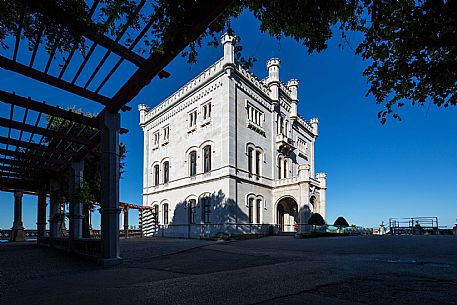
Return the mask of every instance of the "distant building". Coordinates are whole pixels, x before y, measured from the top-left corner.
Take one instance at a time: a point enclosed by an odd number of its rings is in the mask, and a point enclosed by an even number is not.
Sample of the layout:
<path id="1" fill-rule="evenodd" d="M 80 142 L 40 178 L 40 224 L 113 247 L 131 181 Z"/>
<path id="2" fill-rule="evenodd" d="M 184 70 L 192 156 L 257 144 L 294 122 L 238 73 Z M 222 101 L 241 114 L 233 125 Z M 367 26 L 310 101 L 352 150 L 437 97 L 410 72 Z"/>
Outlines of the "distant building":
<path id="1" fill-rule="evenodd" d="M 318 133 L 318 119 L 305 120 L 297 114 L 298 96 L 298 80 L 290 80 L 285 84 L 279 80 L 280 59 L 272 59 L 267 62 L 268 77 L 261 81 L 249 71 L 234 62 L 234 38 L 226 33 L 222 38 L 224 56 L 153 109 L 140 104 L 140 124 L 144 132 L 144 166 L 143 205 L 152 206 L 154 214 L 149 220 L 143 220 L 144 224 L 161 225 L 150 231 L 168 236 L 197 237 L 203 235 L 251 233 L 266 231 L 273 224 L 278 231 L 303 230 L 311 213 L 320 213 L 325 219 L 326 211 L 326 173 L 315 174 L 314 155 L 314 146 Z"/>

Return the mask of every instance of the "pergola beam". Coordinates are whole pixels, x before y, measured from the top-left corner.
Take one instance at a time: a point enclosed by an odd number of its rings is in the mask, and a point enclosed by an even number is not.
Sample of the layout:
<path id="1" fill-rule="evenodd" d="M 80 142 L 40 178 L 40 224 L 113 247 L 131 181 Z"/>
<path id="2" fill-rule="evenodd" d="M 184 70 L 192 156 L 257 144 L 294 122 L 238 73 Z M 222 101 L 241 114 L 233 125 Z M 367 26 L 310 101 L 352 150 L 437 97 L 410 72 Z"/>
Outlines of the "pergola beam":
<path id="1" fill-rule="evenodd" d="M 120 110 L 123 106 L 127 104 L 161 71 L 191 42 L 197 39 L 205 30 L 234 0 L 222 0 L 218 1 L 210 0 L 203 0 L 199 2 L 199 7 L 194 8 L 195 14 L 185 14 L 189 18 L 185 29 L 174 29 L 166 35 L 169 39 L 162 44 L 161 49 L 164 52 L 158 53 L 152 53 L 143 66 L 139 68 L 112 98 L 113 103 L 107 106 L 108 111 L 115 113 Z"/>
<path id="2" fill-rule="evenodd" d="M 31 98 L 27 98 L 23 97 L 0 90 L 0 101 L 11 104 L 17 106 L 25 108 L 46 114 L 58 117 L 74 122 L 89 126 L 95 128 L 99 128 L 99 121 L 95 118 L 85 116 L 81 114 L 66 110 L 33 100 Z"/>
<path id="3" fill-rule="evenodd" d="M 27 142 L 15 139 L 3 137 L 4 136 L 0 136 L 0 143 L 8 144 L 13 146 L 26 148 L 50 153 L 61 154 L 69 156 L 74 157 L 78 156 L 78 153 L 74 151 L 56 148 L 51 146 L 47 146 L 31 142 Z"/>
<path id="4" fill-rule="evenodd" d="M 61 133 L 57 131 L 23 123 L 21 123 L 3 118 L 0 118 L 0 126 L 7 127 L 28 132 L 39 134 L 55 139 L 61 139 L 80 144 L 87 145 L 91 142 L 87 138 L 81 137 L 77 137 L 67 134 Z"/>
<path id="5" fill-rule="evenodd" d="M 0 163 L 7 164 L 20 167 L 22 169 L 31 171 L 35 170 L 36 171 L 45 171 L 50 173 L 57 174 L 61 171 L 53 167 L 47 166 L 41 163 L 32 164 L 28 163 L 24 163 L 23 161 L 12 159 L 5 159 L 0 161 Z"/>
<path id="6" fill-rule="evenodd" d="M 0 170 L 4 172 L 22 173 L 29 173 L 33 172 L 33 170 L 27 169 L 23 167 L 14 166 L 10 166 L 0 165 Z"/>
<path id="7" fill-rule="evenodd" d="M 68 161 L 54 159 L 50 159 L 43 156 L 34 154 L 18 152 L 19 151 L 14 151 L 2 149 L 0 147 L 0 154 L 13 157 L 18 159 L 21 160 L 34 160 L 46 163 L 54 164 L 59 165 L 64 165 L 62 166 L 68 165 Z"/>
<path id="8" fill-rule="evenodd" d="M 79 22 L 72 16 L 68 14 L 63 14 L 59 6 L 56 5 L 56 1 L 50 0 L 42 0 L 38 1 L 34 0 L 16 0 L 19 2 L 27 6 L 33 10 L 41 13 L 50 18 L 52 18 L 57 22 L 67 27 L 77 35 L 86 37 L 101 46 L 140 67 L 144 65 L 146 61 L 145 59 L 127 48 L 109 38 L 101 33 L 95 32 L 93 27 L 87 24 L 83 24 Z"/>
<path id="9" fill-rule="evenodd" d="M 3 191 L 12 191 L 20 189 L 21 190 L 26 190 L 28 194 L 29 193 L 33 193 L 39 190 L 39 187 L 35 185 L 30 183 L 25 183 L 27 182 L 22 179 L 2 178 L 0 176 L 0 189 Z"/>
<path id="10" fill-rule="evenodd" d="M 88 99 L 99 103 L 106 106 L 111 103 L 111 99 L 99 94 L 88 90 L 60 79 L 56 77 L 52 76 L 17 62 L 9 59 L 3 56 L 0 56 L 0 67 L 23 75 L 34 79 L 47 84 Z"/>
<path id="11" fill-rule="evenodd" d="M 15 178 L 28 179 L 32 180 L 34 179 L 32 178 L 37 176 L 37 173 L 31 173 L 33 172 L 28 173 L 10 172 L 0 171 L 0 178 L 12 177 Z"/>

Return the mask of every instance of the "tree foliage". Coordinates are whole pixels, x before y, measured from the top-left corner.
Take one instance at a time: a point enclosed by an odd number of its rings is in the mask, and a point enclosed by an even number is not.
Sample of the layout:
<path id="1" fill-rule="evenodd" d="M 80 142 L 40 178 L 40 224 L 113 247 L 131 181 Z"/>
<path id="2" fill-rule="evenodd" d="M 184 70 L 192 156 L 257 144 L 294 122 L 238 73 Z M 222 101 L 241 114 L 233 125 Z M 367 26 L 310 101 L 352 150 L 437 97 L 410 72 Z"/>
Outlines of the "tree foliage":
<path id="1" fill-rule="evenodd" d="M 231 6 L 195 41 L 182 53 L 191 62 L 195 62 L 199 48 L 207 38 L 210 45 L 218 45 L 218 36 L 224 31 L 231 30 L 231 21 L 247 9 L 260 21 L 260 31 L 277 38 L 290 37 L 305 46 L 308 53 L 319 52 L 325 49 L 336 28 L 340 30 L 343 39 L 347 39 L 348 32 L 356 31 L 362 34 L 362 40 L 355 50 L 367 63 L 367 67 L 363 73 L 369 85 L 368 95 L 372 95 L 383 108 L 378 115 L 383 124 L 390 115 L 399 119 L 398 108 L 407 103 L 423 105 L 429 103 L 445 107 L 457 104 L 457 53 L 456 49 L 457 35 L 457 1 L 441 0 L 331 0 L 327 1 L 315 0 L 235 0 Z M 146 54 L 163 52 L 163 43 L 173 43 L 188 27 L 188 17 L 197 14 L 199 0 L 151 0 L 149 4 L 151 8 L 136 16 L 131 27 L 138 30 L 142 24 L 151 21 L 152 27 L 135 51 Z M 115 36 L 121 31 L 126 19 L 135 11 L 138 2 L 127 0 L 102 0 L 99 8 L 91 18 L 91 10 L 83 0 L 47 0 L 56 14 L 66 14 L 78 22 L 86 24 L 91 31 Z M 28 40 L 31 49 L 38 39 L 44 44 L 49 53 L 56 49 L 64 58 L 75 45 L 84 54 L 86 47 L 84 39 L 52 19 L 32 11 L 26 11 L 22 36 Z M 18 12 L 22 9 L 21 4 L 11 0 L 0 0 L 0 43 L 6 48 L 5 38 L 17 35 L 19 17 Z M 237 48 L 237 60 L 245 66 L 251 66 L 255 58 L 244 57 L 240 43 Z M 133 41 L 130 36 L 125 42 L 128 46 Z"/>
<path id="2" fill-rule="evenodd" d="M 309 219 L 308 218 L 308 223 L 309 225 L 320 226 L 325 225 L 325 221 L 322 216 L 318 213 L 313 213 Z"/>
<path id="3" fill-rule="evenodd" d="M 334 223 L 334 226 L 339 227 L 349 227 L 349 225 L 347 221 L 344 217 L 341 216 L 337 218 Z"/>

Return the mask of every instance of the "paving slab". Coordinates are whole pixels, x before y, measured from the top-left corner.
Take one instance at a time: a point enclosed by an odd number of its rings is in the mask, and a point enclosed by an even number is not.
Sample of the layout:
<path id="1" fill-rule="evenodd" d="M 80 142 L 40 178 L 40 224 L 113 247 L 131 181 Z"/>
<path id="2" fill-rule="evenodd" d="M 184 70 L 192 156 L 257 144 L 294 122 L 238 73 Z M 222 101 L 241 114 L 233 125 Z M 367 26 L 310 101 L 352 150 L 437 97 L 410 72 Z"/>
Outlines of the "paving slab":
<path id="1" fill-rule="evenodd" d="M 0 250 L 0 304 L 215 304 L 443 304 L 457 304 L 457 236 L 367 236 L 336 238 L 298 239 L 282 236 L 250 240 L 223 242 L 177 239 L 130 239 L 121 241 L 123 265 L 109 267 L 101 267 L 89 261 L 51 249 L 39 247 L 32 243 L 2 244 Z"/>

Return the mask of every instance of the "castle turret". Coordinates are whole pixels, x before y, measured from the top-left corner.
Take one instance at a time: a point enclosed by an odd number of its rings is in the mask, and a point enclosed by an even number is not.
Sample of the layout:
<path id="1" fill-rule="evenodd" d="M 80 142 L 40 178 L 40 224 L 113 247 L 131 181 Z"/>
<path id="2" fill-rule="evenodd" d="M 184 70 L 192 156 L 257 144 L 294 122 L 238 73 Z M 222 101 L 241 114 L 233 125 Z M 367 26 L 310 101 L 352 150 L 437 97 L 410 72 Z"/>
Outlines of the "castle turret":
<path id="1" fill-rule="evenodd" d="M 273 103 L 279 103 L 279 80 L 280 60 L 277 58 L 272 58 L 267 62 L 268 76 L 267 84 L 270 89 L 270 98 L 272 99 Z"/>
<path id="2" fill-rule="evenodd" d="M 235 40 L 235 36 L 234 36 L 228 32 L 221 36 L 221 44 L 223 45 L 224 53 L 224 65 L 229 64 L 234 64 L 234 52 Z"/>
<path id="3" fill-rule="evenodd" d="M 288 81 L 287 86 L 289 89 L 291 93 L 290 95 L 291 99 L 291 107 L 290 116 L 292 120 L 296 120 L 298 115 L 297 109 L 298 99 L 298 89 L 299 81 L 296 79 L 292 79 Z"/>
<path id="4" fill-rule="evenodd" d="M 144 128 L 146 112 L 149 111 L 149 107 L 148 106 L 144 104 L 140 104 L 139 106 L 138 104 L 138 109 L 140 113 L 140 127 Z"/>
<path id="5" fill-rule="evenodd" d="M 319 119 L 317 118 L 313 118 L 311 119 L 310 119 L 309 123 L 310 123 L 313 129 L 313 132 L 316 137 L 318 136 L 318 127 Z"/>

